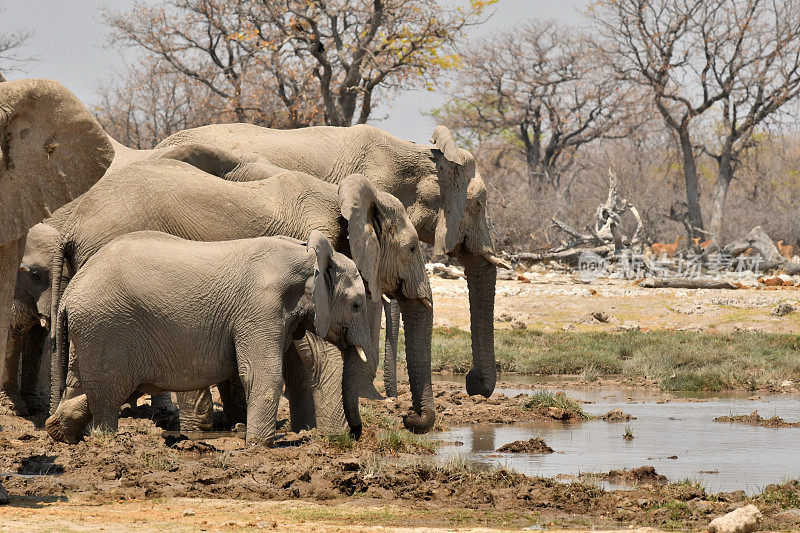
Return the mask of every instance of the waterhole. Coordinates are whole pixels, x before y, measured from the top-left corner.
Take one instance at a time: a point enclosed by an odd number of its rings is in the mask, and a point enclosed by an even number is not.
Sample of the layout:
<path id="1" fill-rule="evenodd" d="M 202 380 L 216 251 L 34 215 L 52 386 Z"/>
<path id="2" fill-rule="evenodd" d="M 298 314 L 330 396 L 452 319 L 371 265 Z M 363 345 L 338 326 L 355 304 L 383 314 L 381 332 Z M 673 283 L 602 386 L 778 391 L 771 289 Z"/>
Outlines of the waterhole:
<path id="1" fill-rule="evenodd" d="M 592 402 L 583 406 L 588 414 L 599 416 L 613 409 L 620 409 L 637 418 L 628 422 L 595 421 L 572 423 L 550 421 L 510 425 L 489 425 L 477 427 L 456 427 L 430 436 L 445 443 L 437 453 L 443 458 L 461 455 L 478 462 L 504 465 L 527 475 L 562 478 L 651 465 L 671 482 L 689 480 L 701 482 L 709 492 L 743 490 L 750 494 L 761 491 L 766 485 L 800 477 L 800 428 L 774 428 L 715 422 L 715 417 L 750 414 L 756 409 L 763 418 L 777 416 L 792 422 L 800 420 L 800 399 L 796 396 L 763 396 L 758 399 L 748 399 L 745 393 L 673 394 L 692 401 L 675 400 L 658 404 L 658 392 L 618 390 L 550 389 L 564 391 L 576 399 Z M 556 453 L 543 455 L 497 453 L 497 449 L 506 444 L 540 436 Z M 531 390 L 497 389 L 512 397 Z M 634 438 L 627 441 L 623 436 L 629 428 Z"/>

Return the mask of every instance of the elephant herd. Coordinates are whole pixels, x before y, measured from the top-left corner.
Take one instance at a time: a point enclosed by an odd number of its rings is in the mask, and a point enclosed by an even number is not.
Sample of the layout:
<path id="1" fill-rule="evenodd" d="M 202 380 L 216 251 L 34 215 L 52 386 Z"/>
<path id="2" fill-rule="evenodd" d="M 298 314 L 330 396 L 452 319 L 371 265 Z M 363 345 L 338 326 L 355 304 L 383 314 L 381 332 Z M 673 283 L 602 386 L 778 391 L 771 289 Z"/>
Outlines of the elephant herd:
<path id="1" fill-rule="evenodd" d="M 318 427 L 324 431 L 361 433 L 358 398 L 377 395 L 372 384 L 377 371 L 381 311 L 387 312 L 386 391 L 393 394 L 398 311 L 403 321 L 412 407 L 402 420 L 409 430 L 422 433 L 432 429 L 435 419 L 431 377 L 432 295 L 419 242 L 431 244 L 434 253 L 455 256 L 464 266 L 469 292 L 473 361 L 466 383 L 467 393 L 491 396 L 496 380 L 493 340 L 493 314 L 496 267 L 504 264 L 493 255 L 485 212 L 486 190 L 470 152 L 457 148 L 447 128 L 436 127 L 429 146 L 405 141 L 369 125 L 276 130 L 245 124 L 216 124 L 175 133 L 151 150 L 132 150 L 111 139 L 74 95 L 56 81 L 24 80 L 0 83 L 0 349 L 3 393 L 20 411 L 35 409 L 35 381 L 43 354 L 51 369 L 49 434 L 59 441 L 77 442 L 88 425 L 116 429 L 120 406 L 136 393 L 148 393 L 163 401 L 169 390 L 177 394 L 182 429 L 211 429 L 211 385 L 217 385 L 228 425 L 245 422 L 248 444 L 273 439 L 280 394 L 289 400 L 292 430 Z"/>

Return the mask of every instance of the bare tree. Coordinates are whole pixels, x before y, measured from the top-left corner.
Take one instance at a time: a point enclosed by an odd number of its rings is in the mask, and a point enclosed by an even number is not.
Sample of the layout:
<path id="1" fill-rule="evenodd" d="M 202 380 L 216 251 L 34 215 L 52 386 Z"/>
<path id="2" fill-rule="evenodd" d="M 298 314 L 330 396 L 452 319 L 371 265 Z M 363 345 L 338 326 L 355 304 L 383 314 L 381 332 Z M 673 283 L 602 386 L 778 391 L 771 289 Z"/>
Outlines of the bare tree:
<path id="1" fill-rule="evenodd" d="M 728 190 L 745 151 L 754 146 L 756 133 L 778 118 L 783 106 L 800 95 L 800 0 L 599 0 L 590 11 L 595 24 L 604 37 L 603 53 L 621 80 L 646 88 L 665 123 L 677 136 L 681 148 L 688 214 L 693 237 L 707 233 L 719 240 Z M 706 233 L 701 210 L 697 158 L 700 153 L 710 155 L 717 163 L 710 224 Z M 703 139 L 703 127 L 708 135 Z"/>
<path id="2" fill-rule="evenodd" d="M 150 149 L 167 136 L 181 130 L 210 123 L 235 120 L 235 116 L 222 100 L 205 86 L 158 63 L 133 67 L 125 73 L 100 85 L 98 89 L 99 102 L 95 109 L 95 115 L 103 127 L 111 136 L 125 145 L 139 149 Z"/>
<path id="3" fill-rule="evenodd" d="M 340 126 L 366 122 L 380 97 L 389 93 L 432 83 L 442 69 L 454 66 L 458 60 L 454 47 L 468 25 L 477 23 L 487 7 L 498 0 L 469 0 L 467 6 L 448 7 L 435 0 L 331 0 L 310 2 L 306 0 L 170 0 L 156 7 L 143 0 L 135 0 L 128 11 L 106 15 L 106 20 L 114 29 L 113 42 L 142 49 L 183 75 L 204 85 L 215 95 L 227 103 L 238 121 L 263 122 L 271 115 L 267 105 L 282 104 L 289 127 L 323 123 Z"/>
<path id="4" fill-rule="evenodd" d="M 642 116 L 634 99 L 624 92 L 598 59 L 596 47 L 578 28 L 561 26 L 551 20 L 524 24 L 517 28 L 476 44 L 464 57 L 465 66 L 458 74 L 451 100 L 434 114 L 460 134 L 484 142 L 490 139 L 503 139 L 508 151 L 524 157 L 531 186 L 549 182 L 558 190 L 566 168 L 572 168 L 580 148 L 601 138 L 610 139 L 626 137 L 639 125 L 637 119 Z"/>
<path id="5" fill-rule="evenodd" d="M 12 33 L 0 33 L 0 82 L 5 81 L 2 73 L 19 69 L 21 65 L 30 61 L 35 60 L 35 56 L 20 55 L 20 48 L 23 47 L 31 36 L 31 33 L 23 31 Z M 0 13 L 5 10 L 0 7 Z"/>

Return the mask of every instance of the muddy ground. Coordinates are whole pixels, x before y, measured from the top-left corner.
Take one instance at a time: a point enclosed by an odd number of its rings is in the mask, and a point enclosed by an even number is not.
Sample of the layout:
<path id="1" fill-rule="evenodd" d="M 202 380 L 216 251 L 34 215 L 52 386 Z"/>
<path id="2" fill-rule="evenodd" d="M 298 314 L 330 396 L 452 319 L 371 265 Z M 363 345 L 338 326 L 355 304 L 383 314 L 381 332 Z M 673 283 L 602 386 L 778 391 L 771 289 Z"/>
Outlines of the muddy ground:
<path id="1" fill-rule="evenodd" d="M 0 480 L 11 495 L 10 505 L 0 506 L 0 532 L 31 529 L 82 530 L 102 527 L 107 531 L 193 530 L 385 531 L 385 526 L 399 531 L 478 528 L 635 529 L 645 527 L 668 529 L 703 529 L 715 517 L 752 501 L 764 514 L 763 528 L 784 529 L 800 527 L 800 484 L 768 485 L 764 493 L 748 498 L 744 492 L 709 494 L 692 482 L 669 484 L 652 468 L 600 473 L 576 479 L 544 479 L 459 461 L 443 462 L 432 456 L 437 445 L 428 438 L 414 436 L 401 429 L 400 416 L 408 410 L 411 395 L 406 391 L 397 399 L 361 402 L 366 431 L 361 441 L 310 434 L 283 434 L 276 447 L 245 447 L 241 436 L 234 433 L 189 439 L 165 432 L 148 419 L 123 418 L 118 435 L 94 434 L 75 447 L 53 442 L 40 427 L 42 420 L 0 415 Z M 525 326 L 546 331 L 596 331 L 680 329 L 716 332 L 741 331 L 794 332 L 800 324 L 800 312 L 772 315 L 782 303 L 798 307 L 800 292 L 793 288 L 695 291 L 639 288 L 626 281 L 606 281 L 586 286 L 567 273 L 525 273 L 526 280 L 499 281 L 496 302 L 497 328 Z M 578 411 L 550 406 L 526 405 L 526 396 L 467 397 L 460 384 L 436 381 L 437 429 L 463 425 L 508 424 L 548 418 L 566 424 L 583 423 Z M 465 281 L 433 278 L 436 325 L 469 328 Z M 566 377 L 563 382 L 572 386 L 658 388 L 645 380 L 603 379 L 581 382 Z M 660 392 L 658 402 L 694 401 Z M 731 421 L 767 425 L 771 422 L 753 416 Z M 604 480 L 626 485 L 626 490 L 603 490 Z M 624 411 L 607 415 L 608 422 L 628 420 Z M 498 388 L 525 389 L 524 385 L 500 382 Z M 279 417 L 288 417 L 285 404 Z"/>
<path id="2" fill-rule="evenodd" d="M 79 529 L 92 524 L 113 530 L 169 527 L 181 530 L 302 529 L 305 523 L 335 531 L 357 526 L 425 527 L 496 527 L 623 528 L 644 526 L 702 528 L 714 517 L 754 500 L 765 515 L 765 526 L 778 527 L 800 524 L 786 509 L 800 504 L 800 485 L 770 486 L 768 494 L 749 498 L 742 492 L 711 495 L 692 483 L 667 485 L 651 467 L 628 473 L 612 472 L 598 478 L 627 483 L 629 490 L 605 491 L 595 479 L 580 479 L 570 483 L 521 475 L 501 468 L 481 467 L 460 461 L 442 463 L 431 457 L 435 445 L 427 437 L 415 437 L 401 429 L 398 414 L 405 411 L 407 399 L 364 402 L 365 434 L 358 443 L 342 437 L 284 433 L 275 447 L 247 447 L 235 433 L 191 440 L 157 428 L 151 420 L 122 418 L 119 434 L 93 434 L 75 446 L 53 442 L 34 420 L 0 415 L 0 478 L 11 496 L 11 504 L 0 508 L 0 529 L 17 530 L 32 527 Z M 554 418 L 548 407 L 524 408 L 524 398 L 469 399 L 452 384 L 435 383 L 441 424 L 474 424 Z M 564 417 L 564 423 L 580 423 L 577 415 Z"/>

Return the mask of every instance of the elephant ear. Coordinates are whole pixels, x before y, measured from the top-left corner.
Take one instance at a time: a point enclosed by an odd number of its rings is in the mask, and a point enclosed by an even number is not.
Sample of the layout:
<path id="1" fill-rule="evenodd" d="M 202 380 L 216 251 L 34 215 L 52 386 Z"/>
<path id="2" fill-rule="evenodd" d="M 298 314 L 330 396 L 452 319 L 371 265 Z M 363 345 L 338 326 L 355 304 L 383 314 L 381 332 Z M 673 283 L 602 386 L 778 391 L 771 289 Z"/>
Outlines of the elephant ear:
<path id="1" fill-rule="evenodd" d="M 352 258 L 365 281 L 373 301 L 379 301 L 382 292 L 379 281 L 380 247 L 380 234 L 382 230 L 377 199 L 378 192 L 374 185 L 364 176 L 360 174 L 351 174 L 342 180 L 339 187 L 340 210 L 342 215 L 348 222 L 348 236 Z"/>
<path id="2" fill-rule="evenodd" d="M 309 235 L 307 249 L 314 251 L 316 259 L 312 297 L 314 308 L 314 325 L 317 335 L 324 338 L 328 333 L 331 321 L 331 307 L 333 288 L 329 267 L 332 260 L 334 251 L 327 237 L 317 230 L 313 230 Z"/>
<path id="3" fill-rule="evenodd" d="M 441 151 L 447 160 L 457 165 L 463 165 L 465 162 L 463 155 L 460 150 L 456 147 L 449 129 L 445 125 L 440 125 L 435 128 L 430 140 L 440 152 Z"/>
<path id="4" fill-rule="evenodd" d="M 47 80 L 18 80 L 0 83 L 0 244 L 14 240 L 26 234 L 27 230 L 59 208 L 82 194 L 102 177 L 114 157 L 114 150 L 109 138 L 92 115 L 72 93 L 58 82 Z"/>

